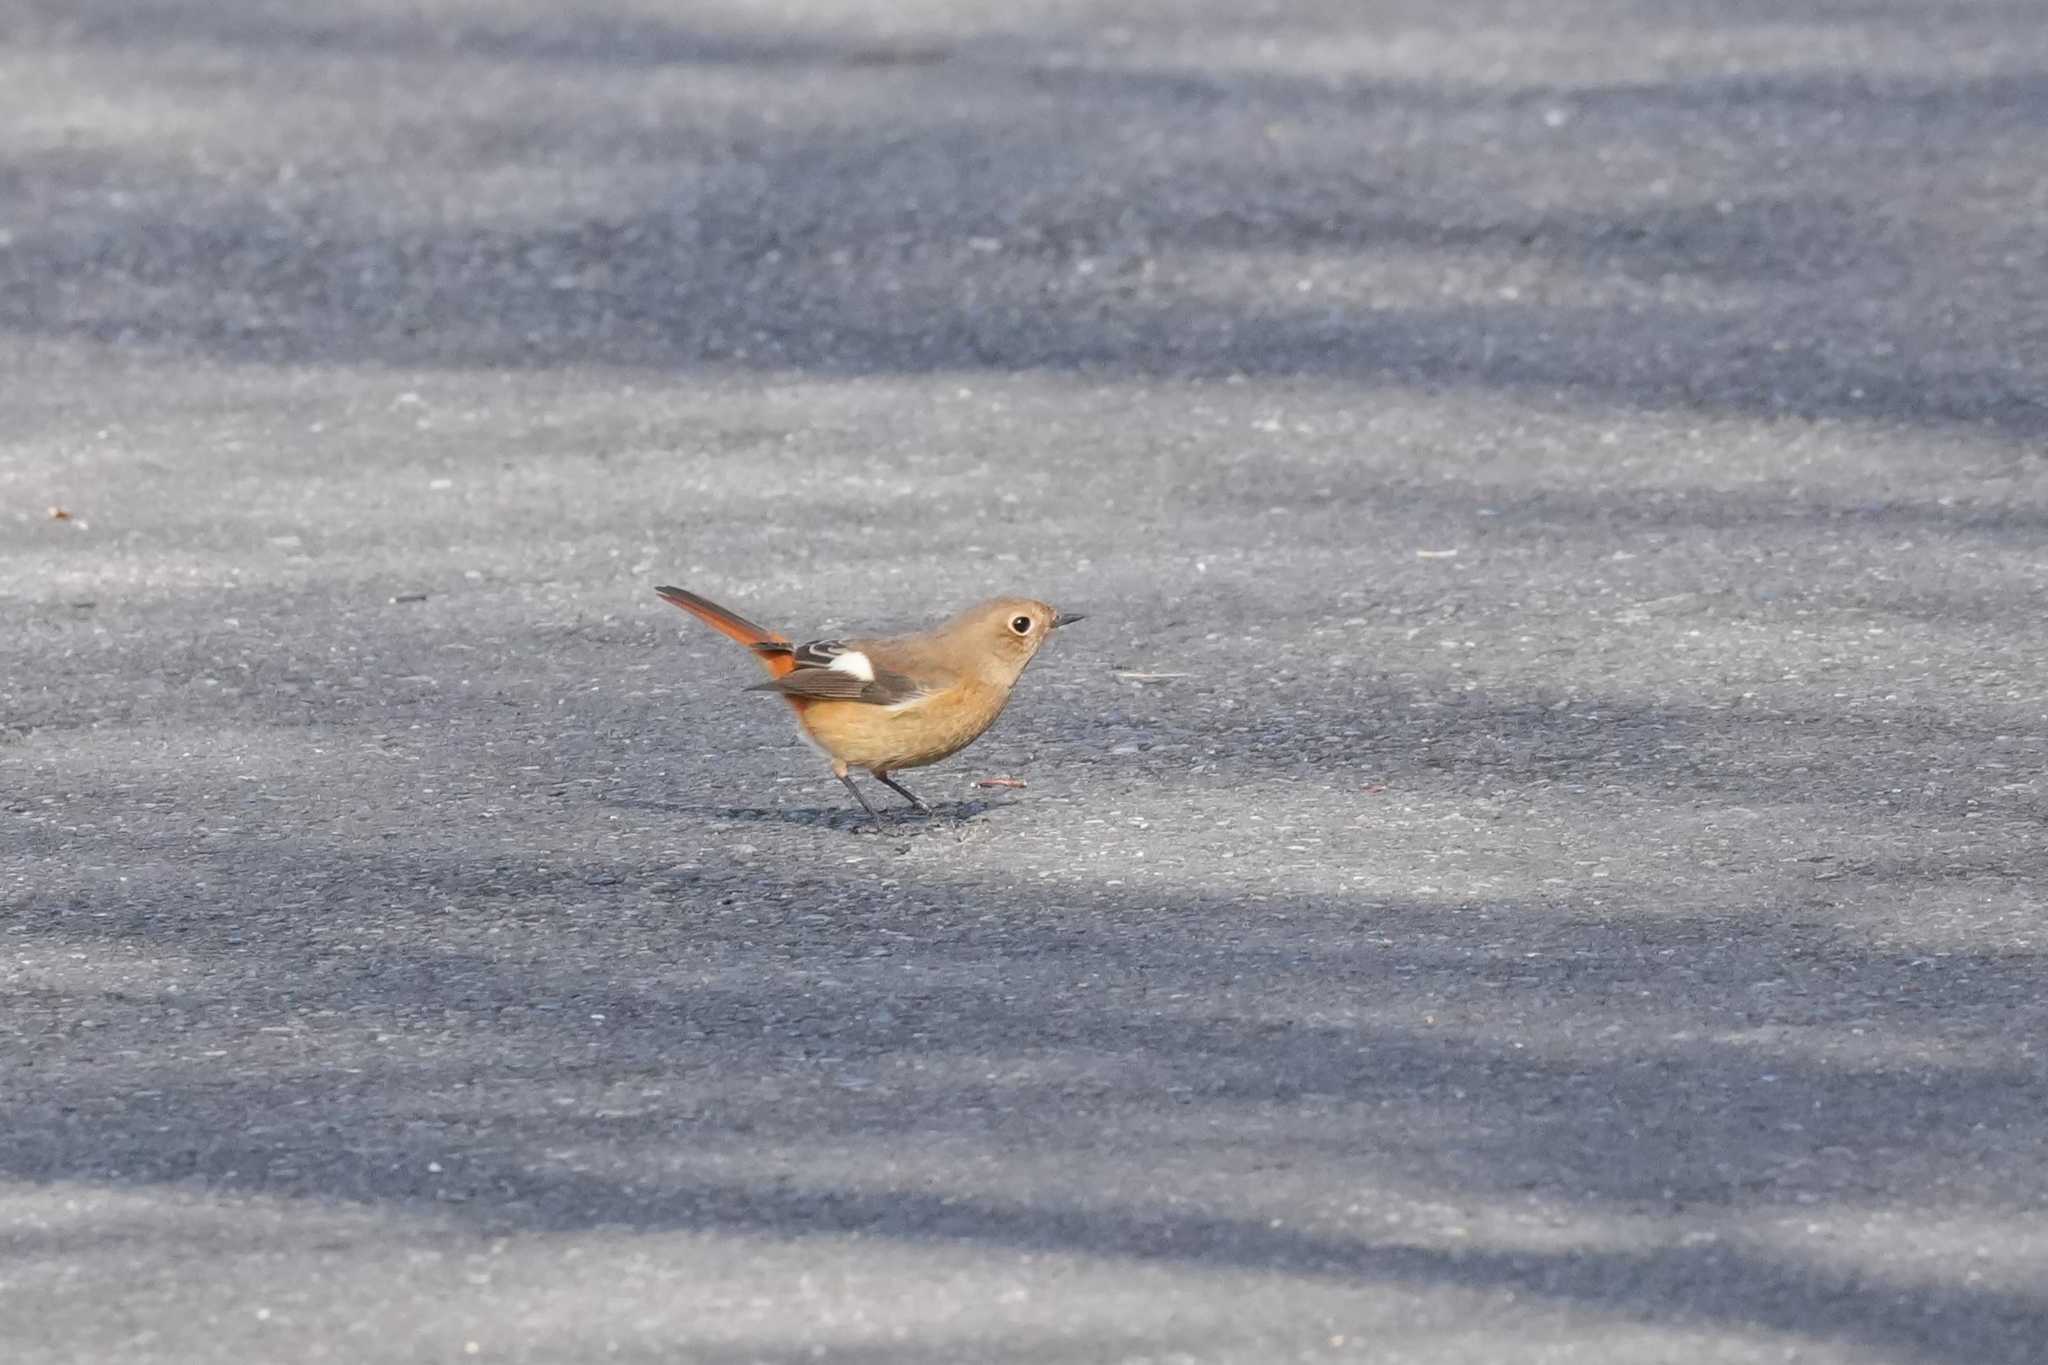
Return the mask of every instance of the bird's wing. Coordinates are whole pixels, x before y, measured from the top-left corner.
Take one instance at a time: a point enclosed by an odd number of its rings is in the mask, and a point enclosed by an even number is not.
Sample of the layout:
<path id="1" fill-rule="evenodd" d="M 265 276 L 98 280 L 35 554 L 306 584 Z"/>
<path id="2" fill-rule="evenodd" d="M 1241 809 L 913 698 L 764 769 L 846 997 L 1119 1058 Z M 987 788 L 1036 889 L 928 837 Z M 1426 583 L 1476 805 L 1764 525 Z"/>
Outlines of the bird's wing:
<path id="1" fill-rule="evenodd" d="M 821 640 L 802 643 L 792 651 L 795 668 L 783 676 L 747 690 L 773 690 L 786 696 L 825 700 L 847 700 L 883 706 L 899 706 L 914 702 L 936 689 L 932 685 L 878 663 L 867 651 L 840 640 Z"/>

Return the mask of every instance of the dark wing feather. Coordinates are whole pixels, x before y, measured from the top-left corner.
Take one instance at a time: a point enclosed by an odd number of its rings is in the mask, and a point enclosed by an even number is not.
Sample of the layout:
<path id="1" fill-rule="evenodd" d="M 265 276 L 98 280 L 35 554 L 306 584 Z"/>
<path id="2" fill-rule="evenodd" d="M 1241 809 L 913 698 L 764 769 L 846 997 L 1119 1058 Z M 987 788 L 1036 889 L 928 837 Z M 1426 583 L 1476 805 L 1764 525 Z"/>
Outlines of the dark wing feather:
<path id="1" fill-rule="evenodd" d="M 924 690 L 908 676 L 870 664 L 875 676 L 870 680 L 832 666 L 833 662 L 852 649 L 836 639 L 804 642 L 794 648 L 795 670 L 775 680 L 746 690 L 772 690 L 787 696 L 824 700 L 848 700 L 885 706 L 914 701 Z"/>
<path id="2" fill-rule="evenodd" d="M 849 651 L 849 647 L 842 641 L 834 639 L 806 641 L 794 647 L 793 655 L 797 668 L 828 668 L 840 657 Z"/>
<path id="3" fill-rule="evenodd" d="M 771 682 L 758 684 L 745 689 L 752 691 L 775 691 L 787 696 L 817 699 L 862 700 L 864 691 L 872 684 L 852 674 L 823 669 L 800 669 Z"/>

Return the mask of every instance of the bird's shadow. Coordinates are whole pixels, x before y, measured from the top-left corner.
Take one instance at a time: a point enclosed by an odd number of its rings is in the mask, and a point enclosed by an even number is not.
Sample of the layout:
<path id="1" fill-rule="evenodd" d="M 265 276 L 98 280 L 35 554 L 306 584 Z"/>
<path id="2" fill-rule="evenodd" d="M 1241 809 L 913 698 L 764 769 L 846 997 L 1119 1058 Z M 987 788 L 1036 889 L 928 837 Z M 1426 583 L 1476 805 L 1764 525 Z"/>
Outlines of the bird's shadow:
<path id="1" fill-rule="evenodd" d="M 604 797 L 607 805 L 744 824 L 779 824 L 793 827 L 837 830 L 850 833 L 880 833 L 906 835 L 955 830 L 1008 803 L 973 799 L 928 802 L 929 812 L 925 814 L 908 807 L 891 807 L 872 817 L 860 810 L 831 807 L 781 807 L 729 806 L 673 802 L 631 797 Z"/>

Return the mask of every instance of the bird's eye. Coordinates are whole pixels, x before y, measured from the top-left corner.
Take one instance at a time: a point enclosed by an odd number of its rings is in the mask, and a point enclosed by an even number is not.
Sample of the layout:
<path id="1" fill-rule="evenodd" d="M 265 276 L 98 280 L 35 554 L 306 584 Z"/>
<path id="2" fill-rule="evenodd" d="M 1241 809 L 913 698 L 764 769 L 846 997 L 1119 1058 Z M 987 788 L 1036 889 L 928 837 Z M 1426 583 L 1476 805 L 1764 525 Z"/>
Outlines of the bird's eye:
<path id="1" fill-rule="evenodd" d="M 1010 627 L 1014 633 L 1020 636 L 1025 636 L 1029 634 L 1033 625 L 1032 617 L 1024 615 L 1018 615 L 1011 620 Z"/>

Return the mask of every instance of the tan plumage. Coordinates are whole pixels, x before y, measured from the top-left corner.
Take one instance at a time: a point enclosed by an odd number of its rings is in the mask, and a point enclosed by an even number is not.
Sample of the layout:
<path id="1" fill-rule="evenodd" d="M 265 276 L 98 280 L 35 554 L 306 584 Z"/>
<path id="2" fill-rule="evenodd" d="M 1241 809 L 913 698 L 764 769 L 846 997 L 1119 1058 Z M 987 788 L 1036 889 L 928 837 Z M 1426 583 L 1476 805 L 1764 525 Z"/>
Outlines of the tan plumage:
<path id="1" fill-rule="evenodd" d="M 797 645 L 698 595 L 674 587 L 656 587 L 660 597 L 748 647 L 772 679 L 755 690 L 778 691 L 793 708 L 806 734 L 830 758 L 833 771 L 871 814 L 875 813 L 848 775 L 851 768 L 862 768 L 924 810 L 923 803 L 889 774 L 941 761 L 981 736 L 1000 715 L 1019 676 L 1054 629 L 1081 618 L 1031 598 L 1002 598 L 980 603 L 931 630 L 892 637 L 813 641 Z"/>

